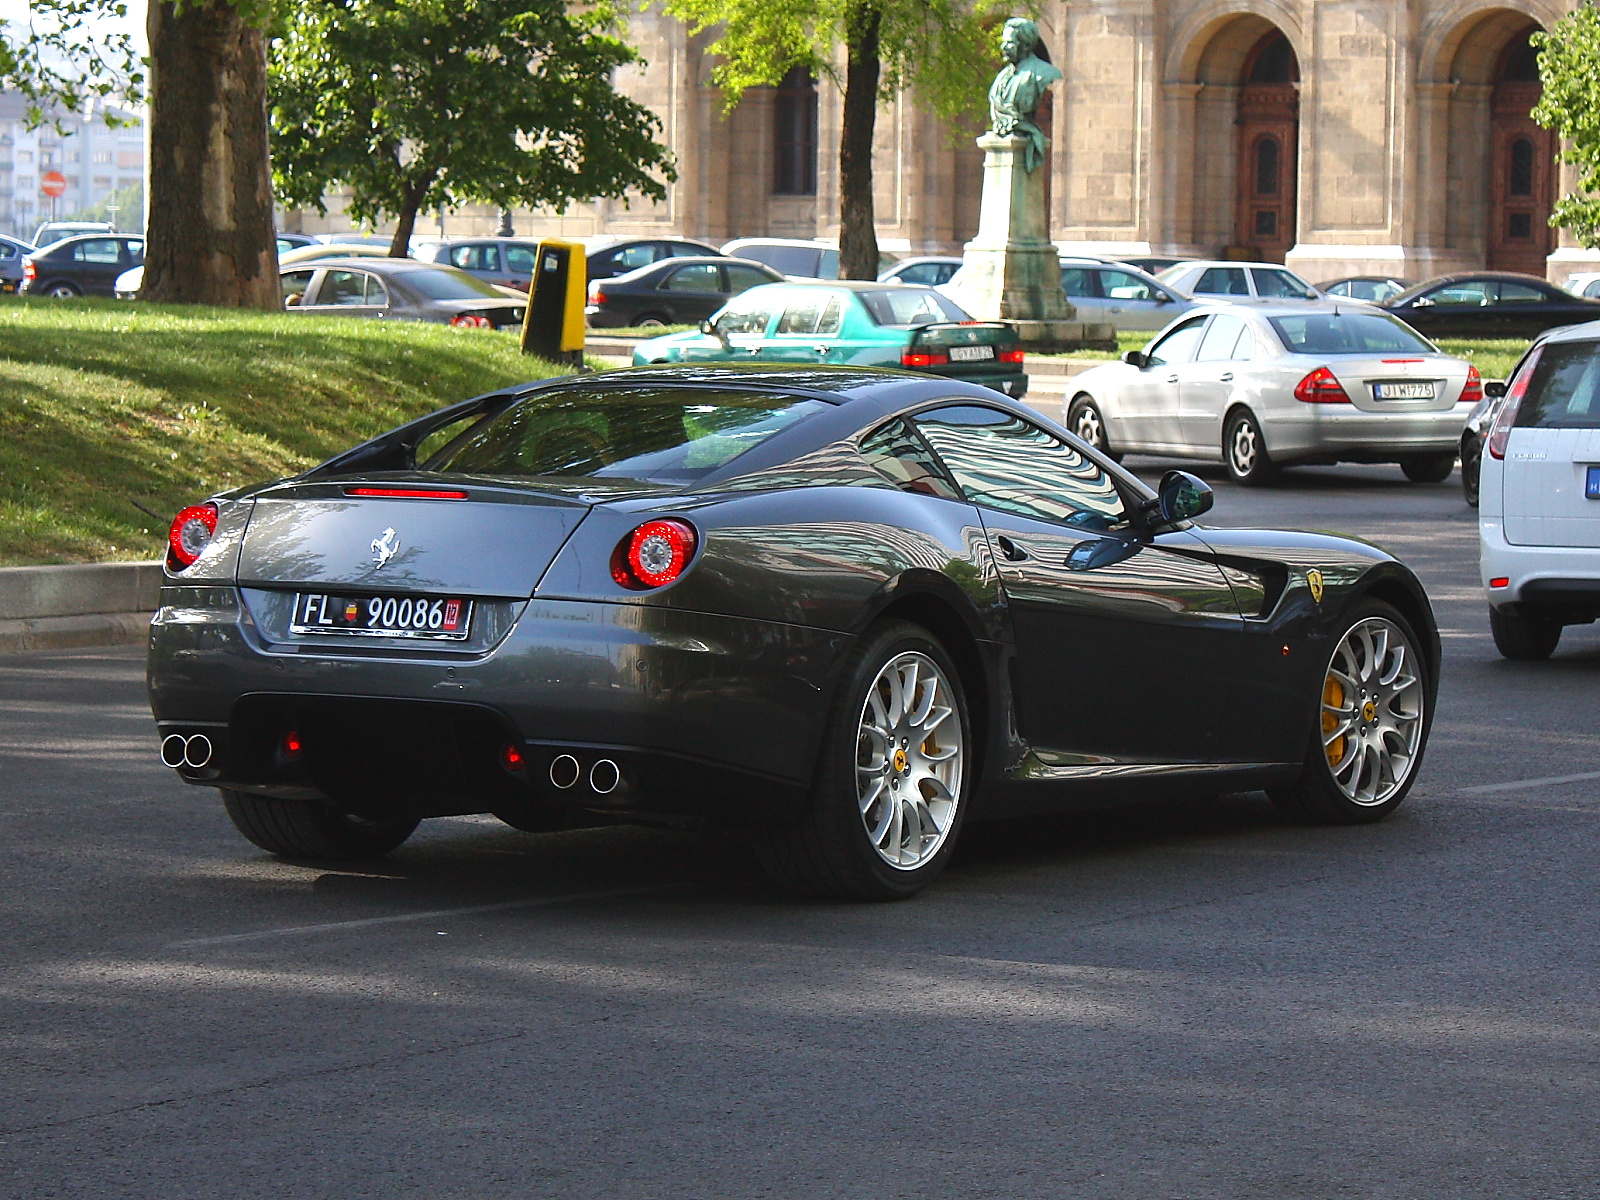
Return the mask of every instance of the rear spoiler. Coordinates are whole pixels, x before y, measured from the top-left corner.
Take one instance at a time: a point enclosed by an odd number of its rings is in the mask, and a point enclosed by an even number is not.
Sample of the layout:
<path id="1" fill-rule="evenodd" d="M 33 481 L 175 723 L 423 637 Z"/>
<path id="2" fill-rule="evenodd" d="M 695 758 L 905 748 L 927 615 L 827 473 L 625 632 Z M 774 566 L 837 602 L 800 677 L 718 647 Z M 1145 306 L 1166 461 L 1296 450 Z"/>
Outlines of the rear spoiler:
<path id="1" fill-rule="evenodd" d="M 964 321 L 960 322 L 936 322 L 914 328 L 909 345 L 941 345 L 986 344 L 1007 345 L 1013 343 L 1020 344 L 1020 338 L 1014 326 L 1005 321 Z"/>

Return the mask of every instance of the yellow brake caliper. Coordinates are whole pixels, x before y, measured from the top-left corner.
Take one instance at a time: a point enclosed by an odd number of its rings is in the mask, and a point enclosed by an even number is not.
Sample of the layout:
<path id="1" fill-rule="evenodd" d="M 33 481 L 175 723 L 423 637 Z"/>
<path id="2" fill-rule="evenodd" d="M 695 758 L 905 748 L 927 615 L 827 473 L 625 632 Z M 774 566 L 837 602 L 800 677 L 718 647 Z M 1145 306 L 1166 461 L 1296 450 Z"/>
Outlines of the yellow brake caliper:
<path id="1" fill-rule="evenodd" d="M 1337 679 L 1330 675 L 1326 680 L 1323 695 L 1324 705 L 1333 708 L 1343 708 L 1345 696 L 1343 687 Z M 1341 734 L 1326 745 L 1325 751 L 1330 767 L 1337 767 L 1344 757 L 1346 748 L 1346 737 Z M 1325 708 L 1321 718 L 1322 728 L 1324 736 L 1330 734 L 1337 728 L 1339 721 L 1335 714 Z"/>

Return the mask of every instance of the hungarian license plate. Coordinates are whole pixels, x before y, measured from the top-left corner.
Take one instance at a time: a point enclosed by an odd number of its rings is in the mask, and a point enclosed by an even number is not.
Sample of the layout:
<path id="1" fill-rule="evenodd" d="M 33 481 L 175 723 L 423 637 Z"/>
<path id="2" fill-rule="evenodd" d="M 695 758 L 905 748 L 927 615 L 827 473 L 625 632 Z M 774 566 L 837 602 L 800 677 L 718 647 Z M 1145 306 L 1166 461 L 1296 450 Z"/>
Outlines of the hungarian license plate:
<path id="1" fill-rule="evenodd" d="M 1600 499 L 1600 466 L 1587 466 L 1586 476 L 1585 495 L 1587 499 Z"/>
<path id="2" fill-rule="evenodd" d="M 359 597 L 300 592 L 296 597 L 290 631 L 299 634 L 330 634 L 442 640 L 464 640 L 468 636 L 472 601 L 460 597 L 418 596 L 369 596 Z"/>
<path id="3" fill-rule="evenodd" d="M 960 362 L 988 361 L 994 359 L 994 347 L 989 345 L 976 345 L 972 346 L 953 346 L 949 348 L 948 353 L 951 362 Z"/>
<path id="4" fill-rule="evenodd" d="M 1413 399 L 1433 399 L 1436 393 L 1433 381 L 1378 382 L 1373 384 L 1375 399 L 1382 400 Z"/>

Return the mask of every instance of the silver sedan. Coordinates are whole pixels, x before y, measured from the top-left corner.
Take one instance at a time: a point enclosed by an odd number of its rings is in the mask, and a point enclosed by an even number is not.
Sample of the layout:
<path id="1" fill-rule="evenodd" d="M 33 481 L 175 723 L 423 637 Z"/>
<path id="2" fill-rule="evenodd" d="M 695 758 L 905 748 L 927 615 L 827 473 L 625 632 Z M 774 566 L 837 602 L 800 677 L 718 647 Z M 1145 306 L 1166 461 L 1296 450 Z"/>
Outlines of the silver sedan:
<path id="1" fill-rule="evenodd" d="M 1066 423 L 1078 436 L 1113 455 L 1136 452 L 1221 461 L 1234 481 L 1250 485 L 1269 482 L 1283 465 L 1339 462 L 1397 462 L 1413 482 L 1440 482 L 1452 472 L 1464 423 L 1483 393 L 1478 371 L 1466 361 L 1443 353 L 1401 321 L 1364 305 L 1322 301 L 1248 307 L 1224 304 L 1204 304 L 1170 325 L 1147 348 L 1073 377 Z"/>

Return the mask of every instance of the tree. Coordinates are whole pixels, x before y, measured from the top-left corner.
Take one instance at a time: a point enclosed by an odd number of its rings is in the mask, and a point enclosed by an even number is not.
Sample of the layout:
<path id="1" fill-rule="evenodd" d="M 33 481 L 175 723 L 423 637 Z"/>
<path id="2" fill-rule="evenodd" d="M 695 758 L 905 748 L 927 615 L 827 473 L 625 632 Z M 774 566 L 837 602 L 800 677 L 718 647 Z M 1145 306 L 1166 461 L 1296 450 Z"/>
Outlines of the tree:
<path id="1" fill-rule="evenodd" d="M 144 184 L 140 181 L 115 191 L 97 203 L 80 209 L 69 216 L 69 220 L 107 222 L 114 221 L 120 232 L 143 232 L 144 218 Z"/>
<path id="2" fill-rule="evenodd" d="M 1600 133 L 1600 10 L 1586 3 L 1555 23 L 1548 32 L 1537 32 L 1529 39 L 1538 51 L 1539 70 L 1543 86 L 1542 98 L 1531 114 L 1539 124 L 1558 133 L 1564 144 L 1558 159 L 1578 167 L 1578 190 L 1562 197 L 1554 206 L 1550 224 L 1569 229 L 1584 248 L 1600 247 Z"/>
<path id="3" fill-rule="evenodd" d="M 674 174 L 668 150 L 653 140 L 661 121 L 649 110 L 616 92 L 611 81 L 616 69 L 637 60 L 633 50 L 612 33 L 615 12 L 603 4 L 571 12 L 565 0 L 301 0 L 272 44 L 269 87 L 278 195 L 287 204 L 323 209 L 324 193 L 340 183 L 351 188 L 350 214 L 361 222 L 398 218 L 390 255 L 404 256 L 419 212 L 474 201 L 502 207 L 563 206 L 573 201 L 637 193 L 660 200 Z"/>
<path id="4" fill-rule="evenodd" d="M 124 20 L 128 14 L 126 0 L 30 0 L 28 24 L 0 26 L 0 87 L 19 91 L 31 101 L 26 120 L 33 127 L 66 113 L 84 113 L 93 101 L 119 98 L 129 103 L 140 102 L 144 65 L 128 33 L 107 33 L 101 23 L 109 18 Z"/>
<path id="5" fill-rule="evenodd" d="M 723 59 L 712 75 L 732 109 L 750 86 L 775 86 L 792 68 L 803 68 L 833 80 L 843 89 L 843 116 L 840 143 L 840 273 L 843 278 L 876 279 L 879 270 L 872 183 L 872 159 L 877 103 L 910 86 L 940 116 L 953 120 L 982 111 L 990 79 L 998 63 L 989 17 L 999 0 L 660 0 L 666 12 L 687 22 L 694 33 L 719 25 L 722 31 L 708 49 Z M 837 49 L 845 48 L 843 75 L 837 68 Z"/>

